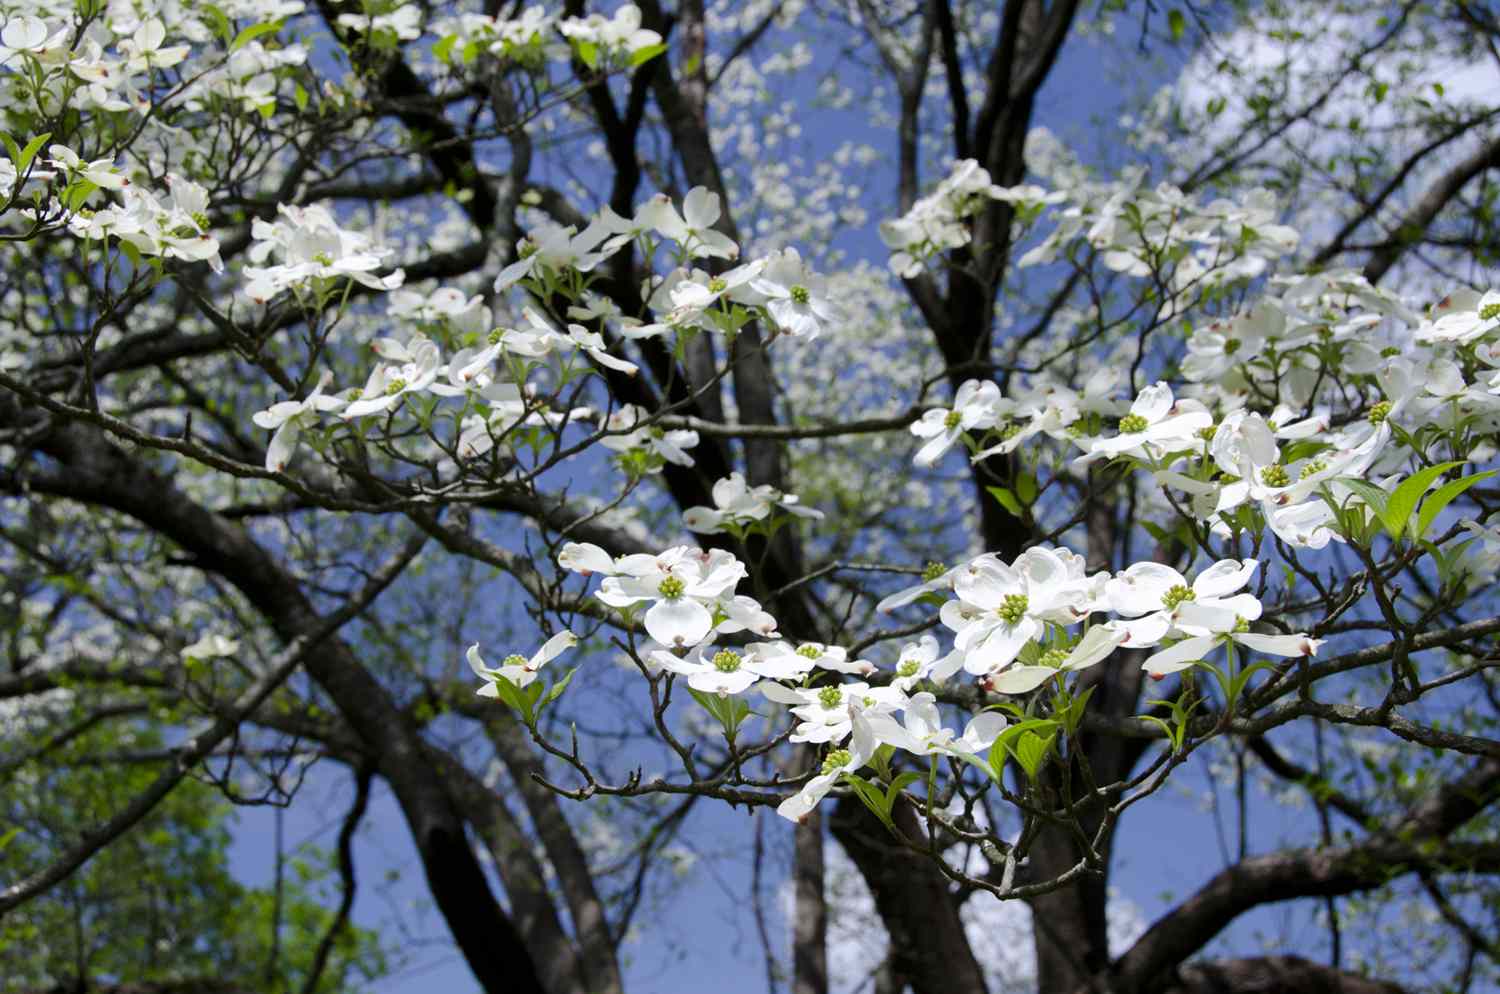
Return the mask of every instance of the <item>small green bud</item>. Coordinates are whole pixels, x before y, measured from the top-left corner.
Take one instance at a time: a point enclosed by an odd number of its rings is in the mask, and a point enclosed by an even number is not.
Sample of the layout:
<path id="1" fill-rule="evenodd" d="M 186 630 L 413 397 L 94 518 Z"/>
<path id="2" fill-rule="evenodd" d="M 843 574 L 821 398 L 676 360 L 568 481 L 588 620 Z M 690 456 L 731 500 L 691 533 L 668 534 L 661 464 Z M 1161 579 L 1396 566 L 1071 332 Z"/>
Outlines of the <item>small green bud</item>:
<path id="1" fill-rule="evenodd" d="M 1291 482 L 1290 476 L 1285 467 L 1279 464 L 1275 464 L 1264 468 L 1261 473 L 1261 479 L 1264 484 L 1271 487 L 1285 487 Z"/>
<path id="2" fill-rule="evenodd" d="M 1481 321 L 1490 321 L 1500 317 L 1500 303 L 1492 303 L 1483 306 L 1479 310 L 1479 317 Z"/>
<path id="3" fill-rule="evenodd" d="M 1211 442 L 1215 436 L 1218 427 L 1210 425 L 1208 427 L 1200 429 L 1196 432 L 1196 436 L 1206 442 Z"/>
<path id="4" fill-rule="evenodd" d="M 502 661 L 502 666 L 511 667 L 524 667 L 528 665 L 529 660 L 521 655 L 513 653 L 505 657 Z"/>
<path id="5" fill-rule="evenodd" d="M 1250 630 L 1250 623 L 1248 619 L 1242 616 L 1237 616 L 1233 630 L 1236 633 L 1248 633 Z"/>
<path id="6" fill-rule="evenodd" d="M 711 292 L 716 294 L 724 292 L 727 288 L 727 281 L 720 277 L 711 277 L 708 283 L 708 288 Z"/>
<path id="7" fill-rule="evenodd" d="M 1238 351 L 1242 344 L 1241 340 L 1234 338 L 1229 338 L 1224 341 L 1223 349 L 1224 355 L 1233 355 Z"/>
<path id="8" fill-rule="evenodd" d="M 1319 459 L 1308 462 L 1300 470 L 1299 478 L 1304 480 L 1320 472 L 1324 471 L 1327 467 L 1327 463 L 1323 460 Z"/>
<path id="9" fill-rule="evenodd" d="M 487 345 L 494 346 L 500 344 L 505 334 L 505 330 L 498 327 L 491 330 L 487 336 Z"/>
<path id="10" fill-rule="evenodd" d="M 668 576 L 661 581 L 658 588 L 659 595 L 668 600 L 675 600 L 681 597 L 685 591 L 685 583 L 680 579 L 674 576 Z"/>
<path id="11" fill-rule="evenodd" d="M 819 646 L 812 644 L 805 644 L 796 649 L 796 654 L 804 658 L 815 660 L 819 658 L 823 655 L 823 651 Z"/>
<path id="12" fill-rule="evenodd" d="M 1393 406 L 1390 401 L 1380 401 L 1372 406 L 1369 411 L 1367 417 L 1368 421 L 1373 425 L 1378 425 L 1385 422 Z"/>
<path id="13" fill-rule="evenodd" d="M 1128 414 L 1119 421 L 1119 433 L 1124 434 L 1130 434 L 1143 432 L 1150 426 L 1145 417 L 1135 414 Z"/>
<path id="14" fill-rule="evenodd" d="M 852 753 L 846 749 L 837 749 L 832 751 L 825 757 L 822 767 L 822 773 L 826 775 L 831 774 L 851 763 L 853 759 Z"/>
<path id="15" fill-rule="evenodd" d="M 843 693 L 840 687 L 830 686 L 819 691 L 818 698 L 820 705 L 824 708 L 830 710 L 837 708 L 843 703 Z"/>
<path id="16" fill-rule="evenodd" d="M 398 394 L 405 390 L 408 384 L 404 378 L 398 377 L 389 381 L 385 389 L 385 394 L 389 396 L 393 396 Z"/>
<path id="17" fill-rule="evenodd" d="M 914 660 L 905 660 L 900 663 L 897 671 L 897 675 L 902 678 L 907 678 L 914 677 L 918 672 L 920 668 L 920 664 Z"/>
<path id="18" fill-rule="evenodd" d="M 922 580 L 927 583 L 934 582 L 943 576 L 947 571 L 945 564 L 935 561 L 931 561 L 924 568 L 922 574 Z"/>
<path id="19" fill-rule="evenodd" d="M 795 285 L 790 288 L 789 293 L 791 299 L 795 304 L 802 305 L 807 305 L 810 300 L 810 293 L 806 287 L 799 285 Z"/>
<path id="20" fill-rule="evenodd" d="M 1042 655 L 1039 661 L 1039 665 L 1055 669 L 1060 668 L 1067 659 L 1069 655 L 1069 650 L 1061 647 L 1057 647 L 1048 650 Z"/>
<path id="21" fill-rule="evenodd" d="M 1015 626 L 1024 618 L 1029 604 L 1028 597 L 1024 594 L 1009 594 L 1004 597 L 1002 604 L 997 612 L 1003 621 L 1010 626 Z"/>
<path id="22" fill-rule="evenodd" d="M 962 414 L 956 410 L 950 410 L 944 418 L 944 427 L 949 430 L 954 429 L 959 427 L 962 419 Z"/>
<path id="23" fill-rule="evenodd" d="M 740 669 L 741 661 L 741 656 L 732 650 L 724 649 L 714 653 L 711 661 L 716 670 L 722 673 L 733 673 Z"/>
<path id="24" fill-rule="evenodd" d="M 1184 585 L 1179 584 L 1172 587 L 1163 594 L 1162 601 L 1165 608 L 1173 609 L 1183 602 L 1189 602 L 1197 600 L 1195 591 Z"/>

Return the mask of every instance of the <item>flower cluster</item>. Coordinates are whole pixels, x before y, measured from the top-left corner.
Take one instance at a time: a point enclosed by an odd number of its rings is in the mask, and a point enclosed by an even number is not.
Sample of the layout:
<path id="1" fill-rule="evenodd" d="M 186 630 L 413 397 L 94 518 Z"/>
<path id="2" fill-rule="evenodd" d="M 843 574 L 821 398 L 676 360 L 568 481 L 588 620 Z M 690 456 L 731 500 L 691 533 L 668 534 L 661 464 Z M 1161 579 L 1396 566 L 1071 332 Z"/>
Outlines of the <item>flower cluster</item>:
<path id="1" fill-rule="evenodd" d="M 821 511 L 803 506 L 796 495 L 786 494 L 768 485 L 749 486 L 742 475 L 737 472 L 714 483 L 711 492 L 715 507 L 696 506 L 688 508 L 683 514 L 683 522 L 690 531 L 700 534 L 719 534 L 729 529 L 740 529 L 765 520 L 775 511 L 803 518 L 820 519 L 824 516 Z"/>
<path id="2" fill-rule="evenodd" d="M 941 181 L 933 192 L 921 198 L 900 218 L 883 222 L 880 226 L 880 237 L 893 252 L 888 263 L 893 272 L 906 279 L 918 275 L 933 256 L 968 245 L 973 237 L 967 220 L 993 202 L 1005 202 L 1015 206 L 1020 217 L 1030 217 L 1045 206 L 1063 201 L 1066 195 L 1029 185 L 1006 188 L 993 183 L 988 172 L 974 160 L 961 160 L 955 164 L 950 175 Z"/>

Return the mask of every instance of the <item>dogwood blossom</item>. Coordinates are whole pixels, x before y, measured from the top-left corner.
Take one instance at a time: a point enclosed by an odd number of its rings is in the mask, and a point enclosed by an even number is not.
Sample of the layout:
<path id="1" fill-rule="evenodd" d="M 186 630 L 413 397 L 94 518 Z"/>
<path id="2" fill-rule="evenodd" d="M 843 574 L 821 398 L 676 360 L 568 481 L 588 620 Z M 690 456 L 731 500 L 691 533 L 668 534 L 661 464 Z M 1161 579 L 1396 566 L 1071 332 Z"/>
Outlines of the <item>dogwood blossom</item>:
<path id="1" fill-rule="evenodd" d="M 956 392 L 952 409 L 931 409 L 909 428 L 912 434 L 928 440 L 919 449 L 913 460 L 918 467 L 931 466 L 957 442 L 966 432 L 993 427 L 997 421 L 1001 398 L 999 386 L 991 381 L 968 380 L 962 383 Z"/>
<path id="2" fill-rule="evenodd" d="M 736 472 L 716 482 L 711 491 L 716 507 L 694 506 L 684 511 L 682 517 L 684 525 L 697 534 L 718 534 L 724 532 L 727 525 L 741 526 L 766 519 L 775 508 L 801 518 L 820 519 L 824 516 L 820 511 L 802 506 L 795 495 L 786 494 L 768 485 L 749 487 L 741 473 Z"/>
<path id="3" fill-rule="evenodd" d="M 301 431 L 322 414 L 338 410 L 346 404 L 345 399 L 322 393 L 332 379 L 332 372 L 325 372 L 306 398 L 300 401 L 283 401 L 251 416 L 254 423 L 262 428 L 274 431 L 266 452 L 265 466 L 268 471 L 279 472 L 284 470 L 295 453 Z"/>
<path id="4" fill-rule="evenodd" d="M 494 698 L 499 696 L 495 680 L 503 678 L 520 687 L 525 687 L 535 680 L 541 667 L 577 644 L 578 638 L 573 632 L 565 630 L 550 638 L 530 657 L 514 654 L 506 656 L 499 667 L 492 668 L 487 665 L 480 654 L 478 643 L 471 645 L 466 653 L 466 658 L 474 673 L 484 681 L 476 693 L 480 696 Z"/>
<path id="5" fill-rule="evenodd" d="M 630 556 L 611 565 L 612 572 L 595 595 L 600 601 L 617 608 L 631 607 L 644 601 L 652 602 L 643 619 L 647 634 L 664 646 L 695 646 L 707 638 L 715 623 L 713 610 L 720 601 L 732 596 L 733 588 L 748 574 L 745 566 L 730 553 L 717 549 L 705 551 L 680 545 L 655 556 Z"/>

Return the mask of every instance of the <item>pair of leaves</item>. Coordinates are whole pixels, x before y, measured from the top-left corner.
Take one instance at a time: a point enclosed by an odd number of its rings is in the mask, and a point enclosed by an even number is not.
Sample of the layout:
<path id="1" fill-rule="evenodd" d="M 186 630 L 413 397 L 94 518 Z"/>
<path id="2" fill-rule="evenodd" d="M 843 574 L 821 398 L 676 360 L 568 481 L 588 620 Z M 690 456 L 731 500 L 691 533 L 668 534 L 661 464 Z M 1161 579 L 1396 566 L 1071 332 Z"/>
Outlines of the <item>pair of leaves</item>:
<path id="1" fill-rule="evenodd" d="M 576 671 L 576 667 L 569 671 L 549 688 L 538 679 L 523 688 L 504 676 L 497 676 L 492 681 L 497 690 L 498 697 L 520 715 L 527 727 L 533 729 L 546 707 L 558 699 L 567 687 Z"/>
<path id="2" fill-rule="evenodd" d="M 895 802 L 906 786 L 920 779 L 921 775 L 914 772 L 906 772 L 896 776 L 883 790 L 880 784 L 863 778 L 853 773 L 845 773 L 843 780 L 850 785 L 861 802 L 894 834 L 900 834 L 895 826 L 892 813 Z"/>
<path id="3" fill-rule="evenodd" d="M 688 692 L 701 706 L 719 721 L 725 732 L 726 737 L 732 741 L 736 736 L 738 729 L 749 716 L 754 713 L 744 701 L 736 695 L 721 695 L 702 692 L 689 687 Z"/>
<path id="4" fill-rule="evenodd" d="M 52 136 L 50 132 L 32 138 L 24 147 L 19 146 L 15 140 L 8 134 L 0 133 L 0 140 L 14 166 L 18 178 L 24 177 L 37 154 Z"/>
<path id="5" fill-rule="evenodd" d="M 987 765 L 974 759 L 968 760 L 984 771 L 997 784 L 1001 784 L 1005 764 L 1013 759 L 1030 779 L 1034 780 L 1051 751 L 1063 722 L 1048 718 L 1037 718 L 1019 722 L 1004 729 L 991 746 Z"/>
<path id="6" fill-rule="evenodd" d="M 1340 478 L 1338 482 L 1349 488 L 1366 503 L 1391 539 L 1397 542 L 1407 535 L 1414 541 L 1421 541 L 1440 513 L 1465 491 L 1500 471 L 1490 470 L 1457 479 L 1440 487 L 1423 502 L 1422 498 L 1444 473 L 1463 464 L 1462 461 L 1450 461 L 1429 466 L 1413 474 L 1390 492 L 1361 479 L 1349 477 Z"/>

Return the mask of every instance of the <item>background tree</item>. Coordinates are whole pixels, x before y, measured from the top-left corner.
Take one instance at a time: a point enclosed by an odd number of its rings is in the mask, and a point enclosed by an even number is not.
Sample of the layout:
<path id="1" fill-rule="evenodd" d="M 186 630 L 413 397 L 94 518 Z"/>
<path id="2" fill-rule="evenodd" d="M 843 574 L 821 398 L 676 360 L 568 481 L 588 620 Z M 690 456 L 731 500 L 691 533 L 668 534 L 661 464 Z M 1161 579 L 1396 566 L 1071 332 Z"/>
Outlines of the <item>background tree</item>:
<path id="1" fill-rule="evenodd" d="M 1494 483 L 1492 252 L 1496 17 L 1477 4 L 1350 4 L 1251 8 L 1055 3 L 643 4 L 639 10 L 251 0 L 165 4 L 1 2 L 7 148 L 0 395 L 7 657 L 6 808 L 19 813 L 4 859 L 0 929 L 36 935 L 156 833 L 181 855 L 151 880 L 188 882 L 214 910 L 197 935 L 278 948 L 227 910 L 221 828 L 198 777 L 232 800 L 288 802 L 312 759 L 340 764 L 358 785 L 339 840 L 340 897 L 322 910 L 283 894 L 298 935 L 265 986 L 319 990 L 380 968 L 374 940 L 347 923 L 358 878 L 349 843 L 374 780 L 393 794 L 452 939 L 484 990 L 623 990 L 621 945 L 670 885 L 675 840 L 722 802 L 794 813 L 790 970 L 768 980 L 810 994 L 830 988 L 828 879 L 847 856 L 890 942 L 862 982 L 884 991 L 988 991 L 1003 984 L 972 922 L 1024 900 L 1039 991 L 1480 989 L 1495 978 L 1496 743 Z M 958 657 L 946 681 L 919 637 L 963 627 L 964 573 L 925 566 L 1044 560 L 1053 545 L 1074 550 L 1091 614 L 1171 618 L 1153 641 L 1127 622 L 1085 660 L 1051 616 L 1018 662 Z M 1138 935 L 1110 944 L 1110 873 L 1118 831 L 1188 762 L 1228 779 L 1227 864 Z M 874 757 L 819 745 L 772 705 L 750 720 L 729 705 L 733 674 L 804 677 L 811 707 L 847 715 L 836 666 L 869 680 L 846 725 L 925 688 L 949 714 L 1009 716 L 996 754 Z M 1093 156 L 1058 139 L 1044 99 L 1070 46 L 1093 45 L 1130 69 L 1168 52 L 1180 85 L 1143 97 Z M 1193 590 L 1138 610 L 1103 586 L 1145 563 L 1195 577 L 1225 558 L 1258 563 L 1245 630 L 1218 629 L 1180 605 Z M 123 924 L 108 924 L 108 954 L 89 962 L 77 927 L 68 965 L 25 951 L 28 984 L 173 980 L 221 969 L 212 958 L 141 964 Z M 1200 956 L 1255 909 L 1295 900 L 1320 914 L 1318 934 L 1273 955 Z M 1281 637 L 1305 645 L 1241 685 L 1156 660 L 1169 631 L 1247 655 Z M 691 535 L 715 564 L 746 563 L 744 582 L 701 594 L 643 564 Z M 1346 938 L 1351 925 L 1410 912 L 1404 948 Z M 634 570 L 650 584 L 612 600 L 574 574 Z M 1225 443 L 1248 411 L 1272 440 L 1270 462 Z M 1433 490 L 1425 534 L 1397 511 L 1412 479 Z M 865 759 L 819 808 L 786 799 Z M 149 929 L 126 902 L 90 899 L 90 914 Z M 1285 819 L 1269 795 L 1304 791 L 1314 816 Z M 705 633 L 690 601 L 724 637 L 701 657 L 678 656 Z M 1023 669 L 1076 662 L 1028 687 Z"/>

